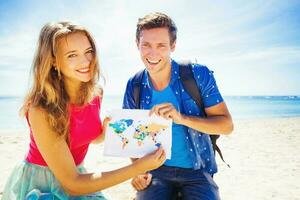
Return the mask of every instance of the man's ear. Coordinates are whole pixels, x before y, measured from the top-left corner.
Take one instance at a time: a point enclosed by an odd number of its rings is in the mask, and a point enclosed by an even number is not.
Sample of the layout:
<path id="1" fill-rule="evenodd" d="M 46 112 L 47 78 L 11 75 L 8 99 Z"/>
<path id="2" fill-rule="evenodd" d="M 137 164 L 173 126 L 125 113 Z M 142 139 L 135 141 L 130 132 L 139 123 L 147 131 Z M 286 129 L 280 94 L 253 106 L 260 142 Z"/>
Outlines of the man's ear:
<path id="1" fill-rule="evenodd" d="M 176 39 L 171 45 L 171 52 L 174 52 L 175 51 L 176 43 Z"/>

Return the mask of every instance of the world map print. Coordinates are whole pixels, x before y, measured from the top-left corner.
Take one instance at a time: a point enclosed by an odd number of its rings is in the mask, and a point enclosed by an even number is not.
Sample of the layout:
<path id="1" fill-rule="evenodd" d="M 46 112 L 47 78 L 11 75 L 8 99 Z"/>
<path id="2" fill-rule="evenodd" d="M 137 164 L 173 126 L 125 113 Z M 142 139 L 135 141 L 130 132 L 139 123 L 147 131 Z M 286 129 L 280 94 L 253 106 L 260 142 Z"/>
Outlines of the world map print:
<path id="1" fill-rule="evenodd" d="M 111 119 L 105 127 L 104 156 L 112 156 L 132 158 L 139 158 L 144 156 L 155 151 L 161 145 L 165 151 L 167 159 L 171 159 L 172 131 L 172 120 L 163 118 L 154 114 L 149 115 L 150 110 L 126 109 L 115 109 L 107 111 L 106 115 Z"/>
<path id="2" fill-rule="evenodd" d="M 155 146 L 159 147 L 160 146 L 160 142 L 158 142 L 157 137 L 158 135 L 163 133 L 163 132 L 168 126 L 155 123 L 144 124 L 138 123 L 137 127 L 134 127 L 135 131 L 132 138 L 137 141 L 138 146 L 141 146 L 146 138 L 150 137 L 153 142 L 154 142 Z M 122 145 L 123 150 L 129 142 L 130 140 L 123 134 L 126 129 L 133 124 L 133 120 L 131 119 L 122 119 L 111 123 L 109 123 L 109 126 L 113 128 L 114 133 L 118 135 L 118 137 L 121 139 Z"/>

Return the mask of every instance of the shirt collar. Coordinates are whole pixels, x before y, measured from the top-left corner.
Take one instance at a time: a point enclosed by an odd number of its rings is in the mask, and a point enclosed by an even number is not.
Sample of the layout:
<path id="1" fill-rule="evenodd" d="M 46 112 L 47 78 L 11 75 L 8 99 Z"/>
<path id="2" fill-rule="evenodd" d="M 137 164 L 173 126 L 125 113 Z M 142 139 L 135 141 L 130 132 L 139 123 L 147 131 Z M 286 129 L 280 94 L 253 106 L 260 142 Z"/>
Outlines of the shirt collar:
<path id="1" fill-rule="evenodd" d="M 180 78 L 179 73 L 179 66 L 177 62 L 173 60 L 171 60 L 171 79 L 169 85 L 173 85 L 176 80 Z M 152 88 L 152 84 L 150 82 L 150 78 L 148 73 L 146 69 L 145 71 L 145 75 L 143 81 L 143 85 L 146 85 L 146 87 L 151 88 Z"/>

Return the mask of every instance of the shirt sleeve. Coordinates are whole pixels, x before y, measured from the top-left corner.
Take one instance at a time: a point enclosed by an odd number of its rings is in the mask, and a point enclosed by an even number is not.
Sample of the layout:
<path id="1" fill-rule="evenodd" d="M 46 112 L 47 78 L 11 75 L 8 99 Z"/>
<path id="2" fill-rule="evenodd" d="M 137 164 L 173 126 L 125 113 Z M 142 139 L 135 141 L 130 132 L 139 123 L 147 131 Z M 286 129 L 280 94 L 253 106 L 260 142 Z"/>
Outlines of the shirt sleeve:
<path id="1" fill-rule="evenodd" d="M 123 100 L 123 104 L 122 108 L 125 109 L 137 109 L 134 99 L 133 94 L 133 85 L 132 80 L 133 82 L 132 78 L 130 78 L 127 83 L 126 89 L 124 95 Z"/>
<path id="2" fill-rule="evenodd" d="M 205 108 L 213 106 L 218 104 L 224 101 L 222 96 L 220 93 L 213 74 L 213 71 L 211 71 L 205 66 L 198 65 L 194 65 L 193 67 L 195 78 L 199 88 L 201 89 L 201 94 L 203 103 Z"/>

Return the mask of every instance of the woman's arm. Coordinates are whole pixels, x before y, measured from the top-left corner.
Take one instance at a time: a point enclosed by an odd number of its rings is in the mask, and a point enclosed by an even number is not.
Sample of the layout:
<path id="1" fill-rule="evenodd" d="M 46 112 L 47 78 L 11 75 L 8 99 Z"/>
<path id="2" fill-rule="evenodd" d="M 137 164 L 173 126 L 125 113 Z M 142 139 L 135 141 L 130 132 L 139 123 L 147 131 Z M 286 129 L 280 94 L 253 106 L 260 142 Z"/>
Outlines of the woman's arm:
<path id="1" fill-rule="evenodd" d="M 92 141 L 93 144 L 98 144 L 103 142 L 105 138 L 106 133 L 106 129 L 108 122 L 109 124 L 110 118 L 106 117 L 103 121 L 103 126 L 102 131 L 97 138 Z"/>
<path id="2" fill-rule="evenodd" d="M 46 119 L 46 115 L 45 111 L 39 108 L 31 108 L 29 111 L 29 120 L 31 125 L 33 136 L 40 152 L 50 169 L 66 191 L 71 195 L 81 195 L 96 192 L 120 183 L 137 175 L 156 168 L 163 164 L 165 157 L 164 151 L 160 148 L 154 152 L 148 155 L 125 167 L 113 171 L 96 174 L 94 173 L 82 174 L 78 173 L 75 163 L 66 141 L 51 129 Z"/>

